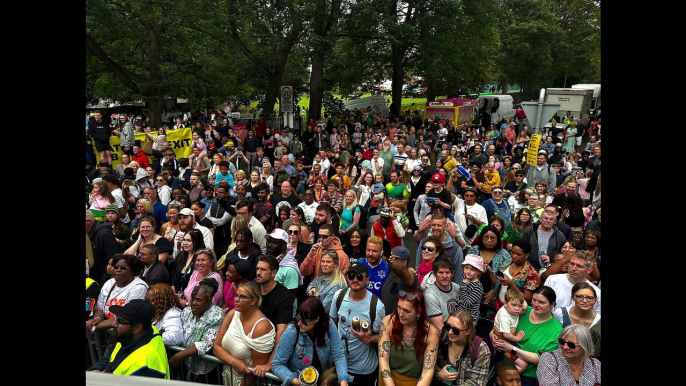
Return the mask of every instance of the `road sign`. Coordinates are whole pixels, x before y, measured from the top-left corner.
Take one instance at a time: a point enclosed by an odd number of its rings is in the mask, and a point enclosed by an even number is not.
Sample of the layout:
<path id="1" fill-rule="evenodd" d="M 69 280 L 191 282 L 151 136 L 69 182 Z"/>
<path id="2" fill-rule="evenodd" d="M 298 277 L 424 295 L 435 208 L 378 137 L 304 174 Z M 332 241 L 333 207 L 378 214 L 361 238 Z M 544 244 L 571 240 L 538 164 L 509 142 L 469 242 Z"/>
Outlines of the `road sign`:
<path id="1" fill-rule="evenodd" d="M 527 118 L 533 129 L 533 133 L 540 133 L 539 129 L 545 125 L 559 109 L 560 105 L 559 103 L 537 102 L 522 102 L 521 104 Z M 542 107 L 541 111 L 538 110 Z"/>
<path id="2" fill-rule="evenodd" d="M 291 113 L 293 112 L 293 90 L 291 86 L 281 86 L 280 91 L 280 112 L 284 112 Z"/>

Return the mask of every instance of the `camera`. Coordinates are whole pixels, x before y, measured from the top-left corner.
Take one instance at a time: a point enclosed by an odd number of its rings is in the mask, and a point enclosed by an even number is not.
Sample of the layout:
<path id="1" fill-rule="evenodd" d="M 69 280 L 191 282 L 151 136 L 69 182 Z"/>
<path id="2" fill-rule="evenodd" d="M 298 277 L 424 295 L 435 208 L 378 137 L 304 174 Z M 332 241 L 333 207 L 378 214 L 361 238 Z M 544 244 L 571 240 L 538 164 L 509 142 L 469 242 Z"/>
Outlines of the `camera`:
<path id="1" fill-rule="evenodd" d="M 435 197 L 427 197 L 427 202 L 432 203 L 432 204 L 435 203 L 436 199 Z"/>

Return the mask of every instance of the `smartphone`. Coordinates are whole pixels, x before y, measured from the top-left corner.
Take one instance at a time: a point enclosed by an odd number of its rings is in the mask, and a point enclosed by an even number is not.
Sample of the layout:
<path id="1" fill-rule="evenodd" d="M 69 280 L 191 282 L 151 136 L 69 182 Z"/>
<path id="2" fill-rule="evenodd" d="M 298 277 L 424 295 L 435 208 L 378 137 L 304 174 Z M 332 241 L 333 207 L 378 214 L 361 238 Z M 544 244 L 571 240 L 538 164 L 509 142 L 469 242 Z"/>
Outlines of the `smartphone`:
<path id="1" fill-rule="evenodd" d="M 133 180 L 125 180 L 124 183 L 124 185 L 129 186 L 133 186 L 135 185 L 135 181 Z"/>
<path id="2" fill-rule="evenodd" d="M 506 276 L 500 271 L 496 271 L 495 274 L 495 276 L 500 278 L 504 278 Z"/>

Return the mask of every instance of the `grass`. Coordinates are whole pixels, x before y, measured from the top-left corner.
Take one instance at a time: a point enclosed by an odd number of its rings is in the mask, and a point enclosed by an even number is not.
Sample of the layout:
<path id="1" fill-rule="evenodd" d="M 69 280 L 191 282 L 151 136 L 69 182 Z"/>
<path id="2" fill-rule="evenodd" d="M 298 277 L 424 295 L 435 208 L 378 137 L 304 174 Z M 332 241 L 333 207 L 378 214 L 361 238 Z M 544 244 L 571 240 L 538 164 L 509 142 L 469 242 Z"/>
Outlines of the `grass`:
<path id="1" fill-rule="evenodd" d="M 415 104 L 424 105 L 428 99 L 425 98 L 403 98 L 402 101 L 403 106 Z M 239 110 L 242 114 L 248 114 L 251 109 L 257 108 L 258 101 L 252 101 L 249 106 L 251 107 L 241 106 Z M 309 95 L 303 95 L 298 103 L 301 109 L 309 108 L 309 103 L 310 99 Z M 371 96 L 371 93 L 362 94 L 360 98 L 363 98 Z M 390 104 L 392 102 L 392 96 L 388 95 L 386 96 Z M 279 111 L 279 103 L 275 103 L 275 111 Z M 340 94 L 332 94 L 341 100 Z M 437 97 L 437 99 L 442 99 L 447 97 L 442 96 L 441 97 Z M 347 101 L 347 98 L 342 100 Z"/>

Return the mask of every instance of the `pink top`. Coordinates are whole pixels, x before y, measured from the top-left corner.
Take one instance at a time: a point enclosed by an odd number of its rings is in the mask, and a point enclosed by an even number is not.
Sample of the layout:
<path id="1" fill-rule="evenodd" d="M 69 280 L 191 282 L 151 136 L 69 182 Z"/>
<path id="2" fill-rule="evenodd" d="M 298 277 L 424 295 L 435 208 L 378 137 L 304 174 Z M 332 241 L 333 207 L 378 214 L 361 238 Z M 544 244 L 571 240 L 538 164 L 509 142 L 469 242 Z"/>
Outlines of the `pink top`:
<path id="1" fill-rule="evenodd" d="M 219 287 L 212 300 L 212 303 L 220 307 L 221 307 L 222 303 L 223 289 L 223 284 L 222 280 L 220 276 L 217 272 L 212 272 L 208 277 L 214 278 L 219 283 Z M 191 299 L 191 294 L 193 290 L 199 283 L 198 279 L 197 281 L 198 272 L 197 270 L 192 273 L 192 275 L 189 280 L 187 288 L 183 291 L 187 301 L 190 303 Z"/>
<path id="2" fill-rule="evenodd" d="M 107 206 L 111 204 L 108 199 L 99 194 L 91 194 L 90 198 L 89 199 L 89 204 L 91 205 L 91 209 L 95 210 L 104 211 Z"/>
<path id="3" fill-rule="evenodd" d="M 590 198 L 590 193 L 586 192 L 586 188 L 588 183 L 588 179 L 584 178 L 585 179 L 579 179 L 577 182 L 578 186 L 578 190 L 580 197 L 584 200 L 589 200 Z"/>
<path id="4" fill-rule="evenodd" d="M 202 152 L 206 151 L 206 147 L 207 147 L 206 143 L 200 138 L 197 140 L 193 140 L 191 146 L 191 147 L 196 146 L 197 146 L 200 151 Z"/>
<path id="5" fill-rule="evenodd" d="M 235 304 L 234 300 L 236 293 L 236 292 L 238 285 L 231 285 L 234 283 L 227 281 L 224 285 L 224 301 L 227 306 L 228 310 L 234 309 L 235 308 Z M 249 281 L 245 278 L 243 282 Z"/>

